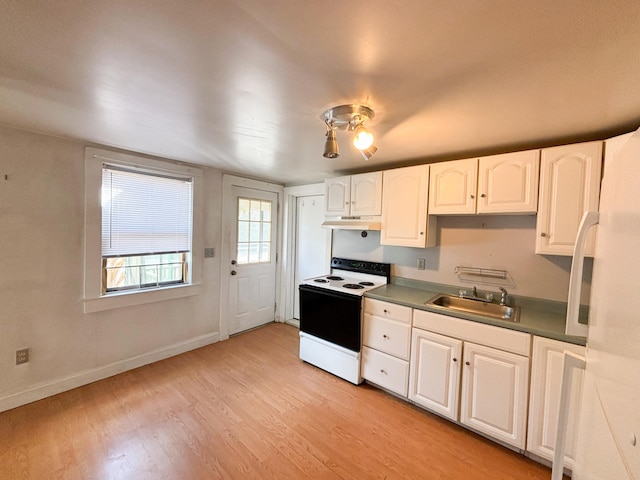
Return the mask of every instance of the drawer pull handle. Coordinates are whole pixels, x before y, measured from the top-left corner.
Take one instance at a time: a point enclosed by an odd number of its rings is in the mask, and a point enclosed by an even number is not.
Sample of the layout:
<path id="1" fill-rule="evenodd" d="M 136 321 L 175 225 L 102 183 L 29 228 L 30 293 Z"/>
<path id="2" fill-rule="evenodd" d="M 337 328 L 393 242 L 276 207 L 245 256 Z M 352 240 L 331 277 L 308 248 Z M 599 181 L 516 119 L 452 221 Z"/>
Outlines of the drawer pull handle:
<path id="1" fill-rule="evenodd" d="M 386 376 L 387 373 L 384 369 L 380 369 L 380 373 L 383 374 L 385 374 Z"/>
<path id="2" fill-rule="evenodd" d="M 390 338 L 385 334 L 383 334 L 383 338 L 386 339 Z"/>
<path id="3" fill-rule="evenodd" d="M 386 309 L 385 309 L 382 311 L 386 314 L 390 312 Z"/>

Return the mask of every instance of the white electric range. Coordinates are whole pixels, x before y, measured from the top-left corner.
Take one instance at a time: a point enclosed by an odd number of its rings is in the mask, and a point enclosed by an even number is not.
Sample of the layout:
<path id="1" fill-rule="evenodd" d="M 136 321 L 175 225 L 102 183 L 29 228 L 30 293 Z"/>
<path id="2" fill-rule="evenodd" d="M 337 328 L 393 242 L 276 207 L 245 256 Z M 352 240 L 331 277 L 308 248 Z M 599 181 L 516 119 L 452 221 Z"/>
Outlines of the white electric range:
<path id="1" fill-rule="evenodd" d="M 331 263 L 331 274 L 304 280 L 300 285 L 300 358 L 308 363 L 323 369 L 355 384 L 361 383 L 360 368 L 360 357 L 362 330 L 362 298 L 365 292 L 386 284 L 390 281 L 390 264 L 347 259 L 333 257 Z"/>

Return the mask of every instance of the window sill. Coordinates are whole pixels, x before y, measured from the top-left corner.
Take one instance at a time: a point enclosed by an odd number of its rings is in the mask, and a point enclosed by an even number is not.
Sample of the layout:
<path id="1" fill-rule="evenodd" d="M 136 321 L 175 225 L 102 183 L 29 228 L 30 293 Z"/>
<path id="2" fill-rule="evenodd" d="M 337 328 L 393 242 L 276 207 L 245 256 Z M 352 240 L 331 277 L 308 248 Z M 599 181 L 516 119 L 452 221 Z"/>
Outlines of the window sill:
<path id="1" fill-rule="evenodd" d="M 100 297 L 83 299 L 84 309 L 84 313 L 90 313 L 120 308 L 145 304 L 197 295 L 201 293 L 201 285 L 191 284 L 160 288 L 146 291 L 139 291 L 114 293 Z"/>

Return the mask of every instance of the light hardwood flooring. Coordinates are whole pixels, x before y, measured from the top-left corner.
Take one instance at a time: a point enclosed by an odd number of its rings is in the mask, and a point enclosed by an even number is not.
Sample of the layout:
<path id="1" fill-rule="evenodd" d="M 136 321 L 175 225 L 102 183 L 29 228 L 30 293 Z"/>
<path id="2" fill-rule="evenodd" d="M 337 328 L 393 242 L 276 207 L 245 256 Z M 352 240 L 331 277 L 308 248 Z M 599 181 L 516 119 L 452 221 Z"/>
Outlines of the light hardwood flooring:
<path id="1" fill-rule="evenodd" d="M 356 386 L 298 360 L 298 330 L 290 325 L 271 324 L 221 342 L 0 414 L 0 479 L 281 479 L 546 479 L 551 478 L 549 469 L 464 429 L 368 385 Z"/>

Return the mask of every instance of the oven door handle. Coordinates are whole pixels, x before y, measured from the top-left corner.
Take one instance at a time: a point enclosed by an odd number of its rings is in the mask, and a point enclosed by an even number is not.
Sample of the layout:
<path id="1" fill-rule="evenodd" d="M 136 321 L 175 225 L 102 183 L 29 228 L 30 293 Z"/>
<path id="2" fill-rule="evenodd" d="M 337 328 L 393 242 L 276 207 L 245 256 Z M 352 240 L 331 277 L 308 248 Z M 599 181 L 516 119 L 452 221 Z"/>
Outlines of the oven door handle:
<path id="1" fill-rule="evenodd" d="M 332 297 L 339 298 L 346 298 L 355 300 L 359 300 L 362 296 L 355 294 L 335 291 L 321 287 L 313 286 L 314 285 L 299 284 L 299 291 L 305 291 Z"/>

